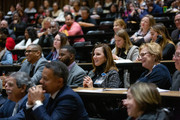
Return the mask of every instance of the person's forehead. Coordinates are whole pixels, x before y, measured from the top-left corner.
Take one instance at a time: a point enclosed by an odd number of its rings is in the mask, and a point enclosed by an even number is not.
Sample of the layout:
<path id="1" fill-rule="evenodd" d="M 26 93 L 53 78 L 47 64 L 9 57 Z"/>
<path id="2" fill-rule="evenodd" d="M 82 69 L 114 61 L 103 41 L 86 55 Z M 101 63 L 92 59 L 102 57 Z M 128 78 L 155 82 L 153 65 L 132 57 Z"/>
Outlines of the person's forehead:
<path id="1" fill-rule="evenodd" d="M 16 79 L 12 77 L 9 77 L 5 80 L 10 83 L 15 83 L 16 81 Z"/>
<path id="2" fill-rule="evenodd" d="M 177 14 L 175 17 L 175 19 L 180 18 L 180 14 Z"/>

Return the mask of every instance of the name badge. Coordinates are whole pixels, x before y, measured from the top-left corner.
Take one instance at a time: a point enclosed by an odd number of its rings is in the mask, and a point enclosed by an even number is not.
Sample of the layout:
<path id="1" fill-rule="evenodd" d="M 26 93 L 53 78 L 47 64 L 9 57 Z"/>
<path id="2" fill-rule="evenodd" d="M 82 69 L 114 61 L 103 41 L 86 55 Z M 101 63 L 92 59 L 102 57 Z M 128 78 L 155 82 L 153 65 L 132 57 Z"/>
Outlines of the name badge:
<path id="1" fill-rule="evenodd" d="M 99 85 L 103 83 L 104 80 L 103 79 L 99 79 L 95 81 L 94 84 L 95 84 Z"/>

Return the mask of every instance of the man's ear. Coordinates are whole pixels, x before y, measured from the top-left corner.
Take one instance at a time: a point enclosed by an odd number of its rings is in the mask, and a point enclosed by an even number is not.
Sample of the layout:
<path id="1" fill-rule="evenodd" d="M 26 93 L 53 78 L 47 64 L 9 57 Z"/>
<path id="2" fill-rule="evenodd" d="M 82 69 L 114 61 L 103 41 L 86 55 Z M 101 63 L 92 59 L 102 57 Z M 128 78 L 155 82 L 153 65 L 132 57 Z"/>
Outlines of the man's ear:
<path id="1" fill-rule="evenodd" d="M 26 85 L 22 85 L 21 90 L 22 93 L 25 93 L 27 86 Z"/>
<path id="2" fill-rule="evenodd" d="M 58 80 L 57 84 L 61 85 L 59 86 L 63 85 L 64 81 L 63 78 L 58 78 Z"/>
<path id="3" fill-rule="evenodd" d="M 41 52 L 39 51 L 37 51 L 37 56 L 41 56 Z"/>

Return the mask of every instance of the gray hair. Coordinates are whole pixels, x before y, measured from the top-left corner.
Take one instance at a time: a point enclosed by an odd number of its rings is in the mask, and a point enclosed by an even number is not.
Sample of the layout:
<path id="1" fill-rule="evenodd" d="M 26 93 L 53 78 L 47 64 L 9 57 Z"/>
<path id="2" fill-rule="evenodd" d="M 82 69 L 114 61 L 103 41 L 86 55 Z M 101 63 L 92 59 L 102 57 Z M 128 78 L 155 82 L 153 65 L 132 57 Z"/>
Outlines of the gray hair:
<path id="1" fill-rule="evenodd" d="M 26 94 L 28 91 L 28 89 L 34 85 L 30 78 L 28 74 L 24 72 L 12 72 L 14 73 L 10 74 L 10 77 L 14 78 L 16 81 L 17 87 L 20 88 L 24 85 L 26 85 Z"/>
<path id="2" fill-rule="evenodd" d="M 176 47 L 180 47 L 180 43 L 179 41 L 176 45 Z"/>

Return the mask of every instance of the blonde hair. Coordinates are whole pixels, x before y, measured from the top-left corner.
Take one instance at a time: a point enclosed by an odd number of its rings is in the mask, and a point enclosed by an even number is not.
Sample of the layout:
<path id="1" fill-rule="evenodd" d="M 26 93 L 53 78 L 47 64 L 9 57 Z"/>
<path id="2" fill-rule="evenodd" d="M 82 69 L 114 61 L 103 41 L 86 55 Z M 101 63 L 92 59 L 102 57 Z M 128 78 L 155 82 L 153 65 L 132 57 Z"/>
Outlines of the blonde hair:
<path id="1" fill-rule="evenodd" d="M 99 44 L 95 45 L 95 47 L 93 49 L 92 53 L 92 57 L 93 69 L 94 67 L 93 71 L 94 73 L 97 69 L 94 62 L 93 55 L 94 57 L 94 52 L 96 48 L 102 47 L 104 55 L 106 58 L 105 69 L 103 70 L 106 74 L 109 70 L 114 70 L 118 71 L 118 69 L 115 64 L 113 60 L 111 49 L 107 44 Z"/>
<path id="2" fill-rule="evenodd" d="M 124 28 L 122 29 L 126 29 L 126 24 L 123 19 L 117 19 L 113 22 L 116 23 L 121 26 Z"/>
<path id="3" fill-rule="evenodd" d="M 42 22 L 42 28 L 44 28 L 44 24 L 47 20 L 50 24 L 53 20 L 51 17 L 46 17 Z"/>
<path id="4" fill-rule="evenodd" d="M 151 55 L 155 55 L 155 62 L 160 62 L 160 61 L 162 58 L 162 50 L 160 45 L 154 42 L 150 42 L 152 43 L 146 43 L 142 44 L 139 48 L 139 53 L 143 48 L 147 48 L 147 50 Z"/>
<path id="5" fill-rule="evenodd" d="M 163 40 L 159 41 L 161 42 L 159 43 L 162 48 L 162 51 L 168 43 L 170 43 L 174 45 L 175 46 L 173 42 L 172 42 L 170 38 L 168 40 L 167 36 L 169 35 L 165 35 L 169 33 L 166 33 L 166 26 L 165 28 L 164 24 L 157 24 L 153 26 L 152 25 L 151 29 L 156 32 L 162 36 Z"/>
<path id="6" fill-rule="evenodd" d="M 151 15 L 148 14 L 144 16 L 141 20 L 146 17 L 149 19 L 149 28 L 154 25 L 155 25 L 156 22 L 155 21 L 154 17 Z"/>
<path id="7" fill-rule="evenodd" d="M 132 44 L 129 37 L 128 32 L 127 34 L 126 30 L 122 29 L 115 33 L 115 35 L 118 35 L 116 36 L 121 37 L 124 41 L 123 49 L 124 47 L 125 49 L 125 53 L 126 55 L 130 47 L 132 47 Z M 116 45 L 116 49 L 115 53 L 117 56 L 119 49 Z"/>
<path id="8" fill-rule="evenodd" d="M 139 82 L 140 83 L 136 83 L 131 86 L 129 90 L 130 90 L 130 92 L 134 98 L 138 105 L 141 111 L 146 112 L 156 110 L 159 106 L 160 108 L 161 102 L 161 97 L 157 89 L 156 90 L 157 86 L 155 84 L 151 83 L 147 83 Z"/>

